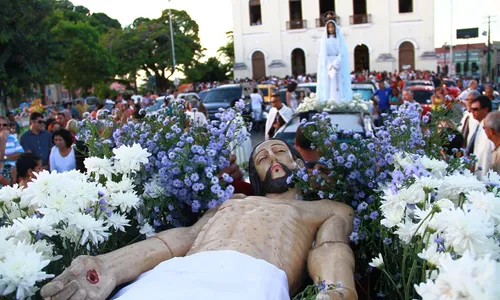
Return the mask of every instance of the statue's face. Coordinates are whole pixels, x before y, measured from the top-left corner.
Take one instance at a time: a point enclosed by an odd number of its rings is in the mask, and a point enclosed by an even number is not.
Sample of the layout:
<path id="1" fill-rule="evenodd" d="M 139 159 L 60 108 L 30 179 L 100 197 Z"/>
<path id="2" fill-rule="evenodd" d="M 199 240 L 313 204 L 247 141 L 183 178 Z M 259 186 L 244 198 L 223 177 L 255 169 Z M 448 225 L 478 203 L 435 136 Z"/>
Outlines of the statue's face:
<path id="1" fill-rule="evenodd" d="M 267 180 L 273 180 L 290 176 L 291 170 L 298 168 L 288 147 L 283 141 L 275 140 L 271 140 L 262 143 L 255 149 L 253 159 L 257 173 L 261 182 L 265 182 Z"/>
<path id="2" fill-rule="evenodd" d="M 329 34 L 334 34 L 335 32 L 335 27 L 333 23 L 331 22 L 330 21 L 327 25 L 327 29 Z"/>

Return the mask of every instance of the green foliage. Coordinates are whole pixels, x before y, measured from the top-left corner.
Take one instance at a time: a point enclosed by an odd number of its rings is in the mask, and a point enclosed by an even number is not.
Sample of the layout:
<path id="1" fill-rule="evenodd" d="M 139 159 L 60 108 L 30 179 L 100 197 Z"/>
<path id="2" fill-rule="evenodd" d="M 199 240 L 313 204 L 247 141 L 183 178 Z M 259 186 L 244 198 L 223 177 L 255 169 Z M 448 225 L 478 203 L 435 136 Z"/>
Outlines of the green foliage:
<path id="1" fill-rule="evenodd" d="M 184 72 L 188 81 L 191 82 L 201 82 L 224 81 L 229 79 L 230 70 L 230 66 L 227 64 L 222 64 L 218 59 L 214 57 L 210 57 L 206 62 L 196 62 L 193 67 L 186 68 Z"/>

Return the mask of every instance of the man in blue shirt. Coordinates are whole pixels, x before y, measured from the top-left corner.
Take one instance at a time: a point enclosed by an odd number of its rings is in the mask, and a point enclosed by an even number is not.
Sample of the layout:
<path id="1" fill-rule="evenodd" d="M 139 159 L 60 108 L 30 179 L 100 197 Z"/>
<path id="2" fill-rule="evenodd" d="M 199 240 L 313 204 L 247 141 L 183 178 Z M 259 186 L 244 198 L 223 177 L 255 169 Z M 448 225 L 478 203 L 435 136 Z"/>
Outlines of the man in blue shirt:
<path id="1" fill-rule="evenodd" d="M 378 82 L 379 88 L 374 94 L 372 98 L 373 101 L 377 101 L 378 102 L 378 106 L 380 113 L 389 113 L 390 111 L 390 105 L 389 98 L 392 92 L 392 88 L 386 88 L 383 80 L 379 80 Z M 377 96 L 378 100 L 374 97 Z"/>
<path id="2" fill-rule="evenodd" d="M 35 154 L 41 158 L 44 169 L 48 169 L 48 165 L 50 150 L 53 146 L 52 139 L 52 134 L 45 130 L 45 122 L 41 113 L 35 112 L 30 115 L 30 129 L 22 135 L 21 140 L 21 144 L 25 152 L 31 152 Z"/>

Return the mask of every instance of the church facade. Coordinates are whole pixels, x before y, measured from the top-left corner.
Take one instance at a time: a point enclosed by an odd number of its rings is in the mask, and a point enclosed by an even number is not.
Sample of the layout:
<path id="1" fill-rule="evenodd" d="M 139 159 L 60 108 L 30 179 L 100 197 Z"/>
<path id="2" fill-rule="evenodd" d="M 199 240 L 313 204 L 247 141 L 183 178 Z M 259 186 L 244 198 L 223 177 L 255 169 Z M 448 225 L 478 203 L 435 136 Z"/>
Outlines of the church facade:
<path id="1" fill-rule="evenodd" d="M 436 71 L 437 61 L 434 44 L 434 0 L 315 0 L 232 0 L 234 32 L 235 59 L 234 72 L 236 79 L 247 78 L 261 78 L 265 76 L 274 76 L 283 77 L 288 75 L 313 74 L 317 72 L 318 50 L 320 40 L 325 31 L 323 15 L 328 11 L 335 11 L 337 23 L 345 37 L 349 54 L 349 62 L 352 70 L 363 71 L 388 71 L 408 69 L 428 70 Z"/>

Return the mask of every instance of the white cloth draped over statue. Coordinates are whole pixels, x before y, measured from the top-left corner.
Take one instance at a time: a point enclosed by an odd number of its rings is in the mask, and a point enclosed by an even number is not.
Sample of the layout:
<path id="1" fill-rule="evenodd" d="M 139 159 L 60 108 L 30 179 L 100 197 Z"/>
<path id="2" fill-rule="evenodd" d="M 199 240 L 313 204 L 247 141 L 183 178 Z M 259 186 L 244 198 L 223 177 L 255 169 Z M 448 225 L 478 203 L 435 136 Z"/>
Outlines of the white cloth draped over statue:
<path id="1" fill-rule="evenodd" d="M 350 74 L 349 60 L 346 43 L 336 23 L 332 20 L 326 22 L 324 34 L 320 42 L 319 56 L 318 61 L 317 84 L 317 91 L 316 96 L 320 103 L 324 103 L 329 100 L 333 100 L 338 103 L 348 101 L 352 101 L 352 94 Z M 328 23 L 333 23 L 335 27 L 336 37 L 328 34 Z"/>

